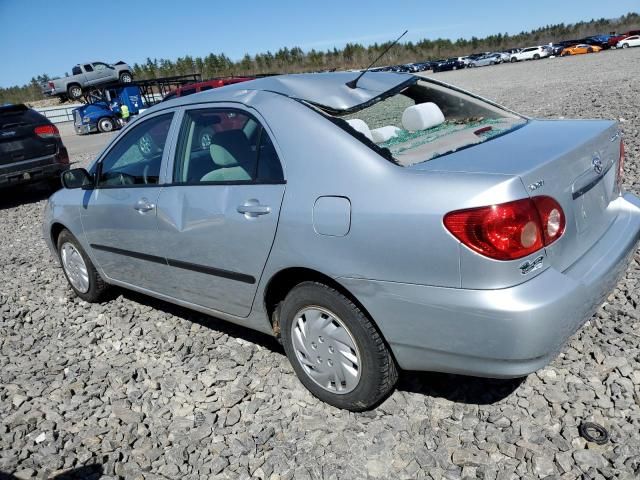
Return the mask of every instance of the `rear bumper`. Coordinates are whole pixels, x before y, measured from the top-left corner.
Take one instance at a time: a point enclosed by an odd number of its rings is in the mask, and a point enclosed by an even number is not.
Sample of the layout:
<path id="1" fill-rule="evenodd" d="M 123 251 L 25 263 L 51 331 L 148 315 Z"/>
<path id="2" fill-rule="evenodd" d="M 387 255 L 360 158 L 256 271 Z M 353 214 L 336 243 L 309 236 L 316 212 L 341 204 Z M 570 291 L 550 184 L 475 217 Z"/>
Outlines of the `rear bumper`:
<path id="1" fill-rule="evenodd" d="M 611 205 L 619 211 L 617 217 L 605 235 L 573 265 L 563 272 L 550 268 L 523 284 L 501 290 L 474 290 L 436 287 L 348 278 L 337 279 L 358 298 L 376 321 L 402 369 L 439 371 L 489 377 L 506 378 L 523 376 L 542 368 L 554 358 L 569 337 L 589 319 L 615 286 L 625 271 L 640 239 L 640 199 L 626 194 Z"/>
<path id="2" fill-rule="evenodd" d="M 53 178 L 60 175 L 61 172 L 69 169 L 69 164 L 63 163 L 58 163 L 58 155 L 52 155 L 0 166 L 0 188 L 21 184 L 41 181 Z"/>

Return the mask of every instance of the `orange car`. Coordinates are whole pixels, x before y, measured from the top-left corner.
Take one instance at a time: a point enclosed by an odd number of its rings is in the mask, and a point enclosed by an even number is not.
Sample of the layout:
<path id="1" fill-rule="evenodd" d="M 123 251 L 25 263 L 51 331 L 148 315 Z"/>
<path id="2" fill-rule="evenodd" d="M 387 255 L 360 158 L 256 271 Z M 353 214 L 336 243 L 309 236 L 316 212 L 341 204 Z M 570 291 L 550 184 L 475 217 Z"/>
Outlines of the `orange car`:
<path id="1" fill-rule="evenodd" d="M 573 55 L 585 54 L 590 53 L 599 52 L 603 49 L 597 46 L 585 44 L 580 44 L 576 45 L 570 46 L 563 49 L 560 55 L 562 56 Z"/>

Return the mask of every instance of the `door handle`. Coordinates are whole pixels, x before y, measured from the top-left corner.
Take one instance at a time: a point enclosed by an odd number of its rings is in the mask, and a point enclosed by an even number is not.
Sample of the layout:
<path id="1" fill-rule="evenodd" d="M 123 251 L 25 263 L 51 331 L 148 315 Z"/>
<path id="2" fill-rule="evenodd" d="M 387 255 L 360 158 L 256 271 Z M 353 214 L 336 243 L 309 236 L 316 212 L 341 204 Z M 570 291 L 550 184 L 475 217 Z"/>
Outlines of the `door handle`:
<path id="1" fill-rule="evenodd" d="M 247 201 L 242 205 L 238 206 L 237 209 L 238 213 L 244 214 L 248 218 L 253 218 L 257 217 L 261 215 L 269 214 L 271 211 L 270 207 L 265 205 L 261 205 L 258 200 L 252 199 Z"/>
<path id="2" fill-rule="evenodd" d="M 134 209 L 138 211 L 140 214 L 145 213 L 155 209 L 156 207 L 154 203 L 150 202 L 147 198 L 144 197 L 139 200 L 138 200 L 134 206 Z"/>

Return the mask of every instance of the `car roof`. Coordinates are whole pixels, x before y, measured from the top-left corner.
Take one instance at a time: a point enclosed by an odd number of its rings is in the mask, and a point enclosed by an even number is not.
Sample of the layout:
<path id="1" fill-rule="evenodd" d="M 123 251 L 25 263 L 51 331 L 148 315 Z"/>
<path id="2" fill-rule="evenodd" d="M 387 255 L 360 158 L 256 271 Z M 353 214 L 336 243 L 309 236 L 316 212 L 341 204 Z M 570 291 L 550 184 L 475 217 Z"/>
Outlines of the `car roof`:
<path id="1" fill-rule="evenodd" d="M 329 111 L 340 112 L 345 112 L 372 101 L 383 95 L 390 95 L 417 81 L 418 77 L 410 74 L 391 72 L 367 72 L 358 80 L 356 88 L 351 88 L 345 84 L 359 76 L 362 72 L 329 72 L 325 73 L 297 74 L 271 76 L 225 86 L 172 100 L 174 105 L 211 101 L 219 101 L 230 100 L 237 92 L 254 90 L 268 91 L 284 95 L 292 98 L 306 101 Z"/>

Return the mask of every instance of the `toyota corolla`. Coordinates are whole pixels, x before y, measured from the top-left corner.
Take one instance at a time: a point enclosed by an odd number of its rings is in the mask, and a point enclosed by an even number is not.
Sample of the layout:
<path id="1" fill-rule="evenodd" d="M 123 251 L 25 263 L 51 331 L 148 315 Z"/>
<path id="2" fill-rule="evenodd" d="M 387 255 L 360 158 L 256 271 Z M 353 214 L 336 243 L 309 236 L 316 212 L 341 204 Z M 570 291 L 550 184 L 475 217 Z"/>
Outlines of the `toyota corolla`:
<path id="1" fill-rule="evenodd" d="M 89 302 L 98 301 L 110 286 L 125 287 L 279 337 L 300 381 L 317 397 L 338 407 L 356 410 L 371 408 L 393 389 L 400 369 L 437 371 L 503 378 L 523 376 L 543 367 L 555 357 L 571 334 L 588 320 L 622 275 L 640 239 L 640 200 L 622 191 L 624 148 L 617 122 L 604 120 L 533 120 L 439 81 L 405 74 L 368 72 L 291 75 L 268 77 L 168 101 L 149 109 L 115 138 L 88 169 L 74 169 L 63 174 L 64 189 L 51 196 L 44 214 L 44 235 L 76 295 Z"/>

